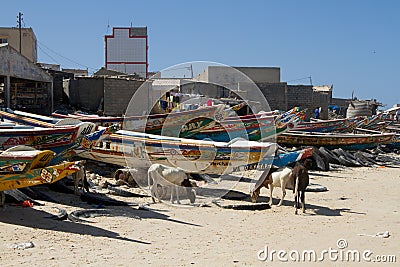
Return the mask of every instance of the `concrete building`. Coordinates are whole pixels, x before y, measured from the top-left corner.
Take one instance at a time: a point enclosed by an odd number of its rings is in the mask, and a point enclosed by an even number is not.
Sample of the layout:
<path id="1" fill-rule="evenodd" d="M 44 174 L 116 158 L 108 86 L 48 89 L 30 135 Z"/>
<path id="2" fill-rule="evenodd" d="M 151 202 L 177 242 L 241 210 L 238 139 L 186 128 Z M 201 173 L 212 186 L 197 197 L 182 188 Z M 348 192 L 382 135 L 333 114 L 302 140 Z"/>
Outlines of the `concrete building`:
<path id="1" fill-rule="evenodd" d="M 266 99 L 271 110 L 287 110 L 296 106 L 307 110 L 308 117 L 311 117 L 315 108 L 322 107 L 321 118 L 328 119 L 328 107 L 331 103 L 333 86 L 294 85 L 289 85 L 285 82 L 280 82 L 280 68 L 276 67 L 236 67 L 214 66 L 208 66 L 196 79 L 205 82 L 213 83 L 224 86 L 235 93 L 239 93 L 242 98 L 252 101 L 256 101 L 263 97 Z M 214 93 L 215 97 L 227 93 L 220 91 Z M 257 95 L 258 88 L 261 92 L 263 96 Z M 257 90 L 253 89 L 256 84 Z"/>
<path id="2" fill-rule="evenodd" d="M 86 69 L 72 69 L 62 68 L 63 73 L 64 72 L 73 74 L 76 77 L 84 77 L 88 76 L 88 70 Z"/>
<path id="3" fill-rule="evenodd" d="M 21 54 L 8 44 L 0 44 L 0 73 L 0 95 L 1 105 L 5 107 L 33 112 L 46 115 L 50 114 L 53 109 L 53 79 L 48 73 L 35 64 L 29 59 Z"/>
<path id="4" fill-rule="evenodd" d="M 124 28 L 119 27 L 113 28 L 112 35 L 105 35 L 105 68 L 128 74 L 137 74 L 142 78 L 147 78 L 148 70 L 148 44 L 147 27 L 138 27 Z"/>
<path id="5" fill-rule="evenodd" d="M 156 103 L 166 92 L 172 90 L 187 94 L 206 95 L 213 98 L 224 98 L 237 95 L 253 103 L 259 103 L 260 99 L 265 98 L 271 110 L 287 110 L 296 106 L 307 110 L 308 119 L 313 116 L 313 112 L 316 107 L 321 107 L 321 118 L 328 119 L 328 107 L 332 102 L 332 94 L 333 86 L 293 85 L 289 85 L 285 82 L 280 82 L 280 69 L 276 67 L 239 67 L 209 66 L 194 79 L 180 78 L 153 78 L 146 81 L 131 77 L 122 77 L 120 72 L 111 71 L 106 69 L 99 70 L 94 77 L 77 77 L 65 83 L 64 91 L 73 106 L 91 111 L 103 110 L 106 115 L 123 115 L 132 96 L 143 83 L 148 84 L 148 90 L 143 90 L 143 101 L 137 104 L 139 110 L 144 112 L 152 109 L 152 103 Z M 254 104 L 254 112 L 258 112 L 258 107 L 263 108 L 258 104 Z"/>
<path id="6" fill-rule="evenodd" d="M 60 71 L 61 69 L 60 64 L 56 64 L 48 63 L 37 62 L 38 65 L 42 67 L 40 68 L 47 70 Z"/>
<path id="7" fill-rule="evenodd" d="M 24 56 L 32 62 L 35 63 L 37 62 L 37 40 L 32 28 L 21 28 L 21 43 L 22 45 L 20 49 L 20 33 L 19 28 L 8 28 L 0 27 L 0 44 L 8 43 L 11 47 L 18 51 Z"/>

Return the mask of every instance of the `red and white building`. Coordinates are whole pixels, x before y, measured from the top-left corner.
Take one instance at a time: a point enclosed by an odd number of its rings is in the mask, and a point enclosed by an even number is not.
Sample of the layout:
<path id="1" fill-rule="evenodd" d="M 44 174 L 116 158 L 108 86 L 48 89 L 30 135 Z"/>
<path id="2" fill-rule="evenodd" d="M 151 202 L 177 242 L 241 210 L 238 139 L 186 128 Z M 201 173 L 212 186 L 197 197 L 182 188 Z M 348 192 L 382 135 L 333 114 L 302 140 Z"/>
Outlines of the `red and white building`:
<path id="1" fill-rule="evenodd" d="M 143 78 L 147 78 L 148 68 L 148 44 L 147 27 L 132 27 L 124 28 L 118 27 L 113 29 L 112 35 L 105 35 L 105 67 L 108 69 L 117 71 L 128 74 L 136 73 Z"/>

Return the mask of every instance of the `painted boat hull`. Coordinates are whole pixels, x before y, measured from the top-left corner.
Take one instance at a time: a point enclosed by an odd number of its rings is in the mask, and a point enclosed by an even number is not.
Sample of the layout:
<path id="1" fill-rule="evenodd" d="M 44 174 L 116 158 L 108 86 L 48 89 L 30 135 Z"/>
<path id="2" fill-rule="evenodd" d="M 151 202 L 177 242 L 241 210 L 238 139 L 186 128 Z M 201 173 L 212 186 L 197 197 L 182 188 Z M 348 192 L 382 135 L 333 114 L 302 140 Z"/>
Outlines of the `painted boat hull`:
<path id="1" fill-rule="evenodd" d="M 381 144 L 385 144 L 393 142 L 394 138 L 394 134 L 387 133 L 381 134 L 344 134 L 346 133 L 338 134 L 309 133 L 297 132 L 290 132 L 279 135 L 277 138 L 277 142 L 282 145 L 289 146 L 316 146 L 318 147 L 323 146 L 329 149 L 340 148 L 350 150 L 361 150 L 369 148 L 373 148 Z"/>
<path id="2" fill-rule="evenodd" d="M 48 149 L 53 151 L 57 154 L 67 153 L 65 151 L 77 145 L 84 136 L 95 132 L 96 128 L 95 124 L 90 122 L 70 121 L 59 121 L 55 124 L 38 120 L 7 112 L 0 111 L 1 116 L 18 123 L 24 123 L 33 127 L 32 128 L 10 129 L 0 129 L 0 149 L 5 150 L 15 146 L 22 145 L 31 146 L 37 149 Z M 55 164 L 54 160 L 51 164 Z"/>
<path id="3" fill-rule="evenodd" d="M 53 183 L 60 180 L 68 175 L 72 174 L 79 170 L 77 166 L 77 162 L 68 162 L 60 164 L 41 168 L 32 169 L 24 173 L 20 173 L 8 174 L 0 175 L 0 191 L 9 190 L 26 187 L 49 183 Z"/>
<path id="4" fill-rule="evenodd" d="M 312 156 L 313 152 L 313 148 L 311 147 L 300 150 L 282 153 L 272 156 L 263 158 L 260 162 L 254 164 L 250 164 L 245 166 L 240 166 L 236 168 L 235 167 L 235 171 L 244 171 L 258 169 L 267 169 L 272 166 L 277 167 L 279 168 L 284 167 L 290 164 L 306 158 Z"/>
<path id="5" fill-rule="evenodd" d="M 224 120 L 217 125 L 206 129 L 198 133 L 191 137 L 199 140 L 210 139 L 214 141 L 227 142 L 236 138 L 243 138 L 251 141 L 268 140 L 279 134 L 295 128 L 298 122 L 299 116 L 297 113 L 290 110 L 278 116 L 260 114 L 243 116 L 238 117 L 238 119 L 230 119 Z"/>
<path id="6" fill-rule="evenodd" d="M 0 153 L 0 175 L 11 171 L 18 172 L 25 172 L 30 169 L 43 167 L 47 166 L 54 157 L 55 153 L 49 150 L 44 150 L 44 151 L 33 149 L 35 148 L 24 146 L 17 146 Z"/>
<path id="7" fill-rule="evenodd" d="M 267 155 L 272 155 L 276 149 L 276 145 L 272 143 L 262 143 L 243 140 L 235 140 L 230 143 L 206 141 L 151 135 L 127 131 L 119 131 L 115 134 L 112 134 L 102 142 L 101 146 L 95 147 L 89 151 L 86 151 L 80 154 L 81 157 L 132 168 L 139 168 L 148 167 L 154 163 L 158 163 L 181 168 L 190 173 L 226 174 L 233 172 L 235 167 L 259 162 L 263 158 Z"/>
<path id="8" fill-rule="evenodd" d="M 356 126 L 356 122 L 352 122 L 347 119 L 336 119 L 332 120 L 316 120 L 308 122 L 300 122 L 293 130 L 293 131 L 314 132 L 320 132 L 324 133 L 335 131 L 337 132 L 350 131 Z"/>

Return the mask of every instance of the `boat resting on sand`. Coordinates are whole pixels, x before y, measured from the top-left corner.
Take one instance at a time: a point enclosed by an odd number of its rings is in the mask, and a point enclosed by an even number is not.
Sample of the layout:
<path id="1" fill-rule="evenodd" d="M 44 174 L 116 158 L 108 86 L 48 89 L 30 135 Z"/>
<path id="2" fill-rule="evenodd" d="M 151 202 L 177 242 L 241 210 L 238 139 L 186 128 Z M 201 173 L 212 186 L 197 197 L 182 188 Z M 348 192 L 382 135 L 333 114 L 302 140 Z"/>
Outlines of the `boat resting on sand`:
<path id="1" fill-rule="evenodd" d="M 358 121 L 345 118 L 345 119 L 320 120 L 312 119 L 308 122 L 301 122 L 292 130 L 294 131 L 313 132 L 349 132 L 353 131 L 357 124 L 357 122 Z"/>
<path id="2" fill-rule="evenodd" d="M 78 155 L 81 157 L 131 168 L 145 168 L 154 163 L 158 163 L 174 167 L 179 167 L 189 173 L 227 174 L 233 172 L 236 167 L 253 163 L 257 163 L 265 157 L 269 155 L 273 155 L 276 149 L 276 143 L 250 141 L 242 139 L 235 139 L 228 143 L 202 140 L 197 140 L 153 135 L 129 131 L 120 130 L 106 138 L 96 146 Z"/>
<path id="3" fill-rule="evenodd" d="M 206 128 L 190 137 L 197 140 L 210 139 L 214 141 L 227 142 L 236 138 L 243 138 L 247 140 L 256 141 L 262 140 L 269 141 L 277 135 L 295 128 L 300 118 L 301 114 L 297 109 L 292 109 L 288 111 L 278 115 L 268 112 L 263 112 L 258 114 L 254 114 L 234 117 L 229 117 L 211 126 L 206 127 Z"/>
<path id="4" fill-rule="evenodd" d="M 17 146 L 0 153 L 0 191 L 26 187 L 48 183 L 53 183 L 79 170 L 78 166 L 79 162 L 65 162 L 51 166 L 47 166 L 54 156 L 54 152 L 48 150 L 40 151 L 30 147 L 22 146 Z"/>
<path id="5" fill-rule="evenodd" d="M 375 147 L 381 144 L 387 144 L 393 142 L 395 137 L 395 133 L 367 134 L 341 133 L 320 133 L 298 132 L 288 132 L 277 136 L 277 143 L 281 145 L 288 146 L 315 146 L 320 147 L 322 146 L 331 149 L 340 148 L 350 150 L 361 150 Z"/>
<path id="6" fill-rule="evenodd" d="M 24 127 L 10 128 L 0 128 L 0 149 L 5 150 L 20 145 L 31 146 L 41 150 L 46 149 L 52 150 L 57 154 L 61 154 L 80 143 L 82 138 L 95 132 L 97 126 L 93 123 L 89 122 L 82 122 L 78 120 L 68 119 L 59 121 L 55 124 L 41 121 L 2 111 L 0 111 L 0 115 L 18 123 L 25 123 L 28 125 L 21 125 Z"/>
<path id="7" fill-rule="evenodd" d="M 165 135 L 169 136 L 172 135 L 178 136 L 179 134 L 183 137 L 187 137 L 202 130 L 210 124 L 223 119 L 225 116 L 223 105 L 217 105 L 215 106 L 205 107 L 193 110 L 178 112 L 173 112 L 169 113 L 137 116 L 132 116 L 130 115 L 122 117 L 104 117 L 88 116 L 74 115 L 70 114 L 66 115 L 55 113 L 51 115 L 60 118 L 74 118 L 83 121 L 91 122 L 105 126 L 116 123 L 120 124 L 122 129 L 132 131 L 145 132 L 150 134 Z"/>

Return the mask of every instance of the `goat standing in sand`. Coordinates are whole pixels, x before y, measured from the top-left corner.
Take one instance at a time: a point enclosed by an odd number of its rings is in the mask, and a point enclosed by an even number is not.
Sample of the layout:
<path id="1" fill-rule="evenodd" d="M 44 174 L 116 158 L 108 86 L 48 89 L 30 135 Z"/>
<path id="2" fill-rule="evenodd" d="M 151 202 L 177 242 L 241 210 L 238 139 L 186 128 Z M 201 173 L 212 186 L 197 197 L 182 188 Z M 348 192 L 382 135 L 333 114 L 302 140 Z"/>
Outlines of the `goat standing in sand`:
<path id="1" fill-rule="evenodd" d="M 272 168 L 269 170 L 263 183 L 256 188 L 253 185 L 250 189 L 250 193 L 252 200 L 252 202 L 256 202 L 259 195 L 262 187 L 270 188 L 270 199 L 269 204 L 272 205 L 272 193 L 274 187 L 282 187 L 282 197 L 278 205 L 281 206 L 285 197 L 286 193 L 286 189 L 292 189 L 295 197 L 295 214 L 298 214 L 297 210 L 299 205 L 298 204 L 300 198 L 303 213 L 305 213 L 305 192 L 307 187 L 309 183 L 309 178 L 308 171 L 312 165 L 312 159 L 306 159 L 302 164 L 298 163 L 294 168 L 286 167 L 282 169 Z"/>
<path id="2" fill-rule="evenodd" d="M 89 192 L 89 186 L 86 175 L 85 169 L 83 164 L 87 163 L 85 162 L 87 161 L 83 160 L 78 164 L 79 169 L 78 171 L 72 174 L 72 176 L 74 183 L 74 194 L 77 195 L 78 195 L 78 188 L 81 183 L 83 193 L 86 189 L 87 192 Z"/>
<path id="3" fill-rule="evenodd" d="M 309 183 L 309 179 L 308 170 L 311 168 L 312 164 L 312 160 L 310 159 L 306 159 L 303 164 L 299 164 L 294 167 L 291 176 L 291 180 L 293 181 L 294 185 L 293 192 L 295 196 L 295 214 L 298 214 L 297 209 L 298 209 L 298 205 L 299 197 L 301 201 L 302 211 L 304 214 L 306 209 L 305 206 L 305 192 L 307 187 Z"/>
<path id="4" fill-rule="evenodd" d="M 260 193 L 262 187 L 270 188 L 270 194 L 269 205 L 273 205 L 272 199 L 272 195 L 274 187 L 281 187 L 282 191 L 282 196 L 278 206 L 281 206 L 286 195 L 286 189 L 290 189 L 294 187 L 291 183 L 291 179 L 292 169 L 288 167 L 279 169 L 275 168 L 271 168 L 268 173 L 266 178 L 262 184 L 256 188 L 254 186 L 250 189 L 250 193 L 253 203 L 255 203 Z"/>
<path id="5" fill-rule="evenodd" d="M 152 198 L 155 203 L 155 197 L 160 198 L 160 194 L 159 187 L 166 186 L 171 187 L 171 193 L 170 200 L 172 204 L 174 201 L 174 188 L 176 195 L 177 203 L 180 204 L 179 196 L 178 187 L 181 186 L 187 187 L 186 192 L 189 199 L 191 203 L 195 202 L 196 195 L 194 189 L 189 188 L 192 186 L 186 174 L 182 169 L 178 168 L 171 167 L 160 164 L 152 164 L 148 170 L 148 183 Z M 153 191 L 151 188 L 151 184 L 153 184 Z"/>

